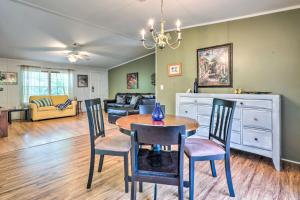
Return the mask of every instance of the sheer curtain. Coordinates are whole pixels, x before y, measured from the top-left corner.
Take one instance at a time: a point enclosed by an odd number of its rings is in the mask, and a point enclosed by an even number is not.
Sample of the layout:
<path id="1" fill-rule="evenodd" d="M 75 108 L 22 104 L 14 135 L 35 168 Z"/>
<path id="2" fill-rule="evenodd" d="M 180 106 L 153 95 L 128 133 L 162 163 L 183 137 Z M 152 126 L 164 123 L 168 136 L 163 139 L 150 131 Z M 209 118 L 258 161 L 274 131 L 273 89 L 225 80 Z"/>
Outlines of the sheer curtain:
<path id="1" fill-rule="evenodd" d="M 73 96 L 73 70 L 55 69 L 36 67 L 30 66 L 26 66 L 22 65 L 21 68 L 21 83 L 22 81 L 21 88 L 21 103 L 24 105 L 28 104 L 29 98 L 30 96 L 43 95 L 68 95 L 71 99 Z"/>

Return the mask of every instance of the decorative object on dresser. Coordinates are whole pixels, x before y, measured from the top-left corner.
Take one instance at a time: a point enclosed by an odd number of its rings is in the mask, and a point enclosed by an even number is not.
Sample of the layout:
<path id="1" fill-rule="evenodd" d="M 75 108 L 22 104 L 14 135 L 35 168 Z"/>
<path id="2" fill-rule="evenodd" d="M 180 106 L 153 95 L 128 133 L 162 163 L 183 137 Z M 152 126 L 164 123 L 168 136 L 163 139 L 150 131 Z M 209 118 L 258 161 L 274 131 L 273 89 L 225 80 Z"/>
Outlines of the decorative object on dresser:
<path id="1" fill-rule="evenodd" d="M 281 170 L 281 165 L 280 161 L 281 157 L 281 99 L 280 95 L 266 95 L 244 94 L 194 94 L 178 93 L 176 96 L 176 115 L 185 116 L 198 120 L 201 126 L 197 131 L 197 134 L 206 138 L 208 137 L 209 130 L 210 116 L 212 108 L 212 102 L 213 98 L 225 99 L 237 101 L 237 104 L 234 116 L 232 129 L 231 142 L 231 147 L 237 149 L 272 158 L 274 165 L 277 170 Z"/>
<path id="2" fill-rule="evenodd" d="M 18 83 L 18 73 L 16 72 L 1 72 L 0 70 L 0 85 L 17 85 Z"/>
<path id="3" fill-rule="evenodd" d="M 181 63 L 178 63 L 174 64 L 169 64 L 168 67 L 168 76 L 170 77 L 177 76 L 181 76 L 182 74 L 182 65 Z"/>
<path id="4" fill-rule="evenodd" d="M 8 135 L 8 110 L 4 109 L 0 107 L 0 138 L 3 137 L 7 137 Z"/>
<path id="5" fill-rule="evenodd" d="M 198 89 L 198 78 L 195 78 L 194 85 L 194 93 L 198 93 L 199 92 Z"/>
<path id="6" fill-rule="evenodd" d="M 232 42 L 227 44 L 219 45 L 210 47 L 202 48 L 197 50 L 197 67 L 198 87 L 232 87 L 233 78 L 232 73 L 232 52 L 233 46 Z"/>
<path id="7" fill-rule="evenodd" d="M 134 72 L 136 73 L 128 73 L 127 76 L 127 89 L 138 89 L 138 72 Z"/>
<path id="8" fill-rule="evenodd" d="M 78 88 L 81 87 L 88 87 L 88 75 L 77 75 L 77 84 Z"/>

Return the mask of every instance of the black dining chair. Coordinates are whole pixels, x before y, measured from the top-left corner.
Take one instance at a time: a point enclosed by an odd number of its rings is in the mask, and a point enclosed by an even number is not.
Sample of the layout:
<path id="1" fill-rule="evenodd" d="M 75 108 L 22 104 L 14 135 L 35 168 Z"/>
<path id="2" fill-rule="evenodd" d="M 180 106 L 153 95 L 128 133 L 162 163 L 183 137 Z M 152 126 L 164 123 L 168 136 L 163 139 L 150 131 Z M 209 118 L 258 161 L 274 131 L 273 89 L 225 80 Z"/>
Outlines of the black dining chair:
<path id="1" fill-rule="evenodd" d="M 225 160 L 225 168 L 228 187 L 230 196 L 233 197 L 235 196 L 232 180 L 230 166 L 230 143 L 232 124 L 236 103 L 235 101 L 231 101 L 219 99 L 213 99 L 213 103 L 211 117 L 210 122 L 209 135 L 209 139 L 204 139 L 197 137 L 186 138 L 185 153 L 189 159 L 189 186 L 190 200 L 194 200 L 194 166 L 196 161 L 210 161 L 212 176 L 217 177 L 216 172 L 214 160 Z"/>
<path id="2" fill-rule="evenodd" d="M 139 105 L 139 114 L 152 114 L 153 111 L 155 107 L 155 105 Z M 162 112 L 165 113 L 165 105 L 161 105 Z"/>
<path id="3" fill-rule="evenodd" d="M 157 199 L 157 184 L 161 184 L 174 185 L 178 186 L 179 200 L 183 200 L 183 181 L 184 159 L 184 148 L 186 131 L 184 125 L 178 126 L 170 126 L 166 127 L 158 126 L 153 126 L 137 124 L 131 124 L 131 131 L 132 129 L 131 138 L 132 147 L 131 152 L 131 162 L 132 160 L 131 169 L 132 173 L 131 200 L 136 200 L 136 182 L 138 181 L 142 182 L 155 183 L 154 194 L 154 199 Z M 178 146 L 178 150 L 170 151 L 166 151 L 162 150 L 158 151 L 154 151 L 151 149 L 139 148 L 139 144 L 143 144 L 160 145 L 174 145 Z"/>
<path id="4" fill-rule="evenodd" d="M 98 172 L 101 172 L 104 160 L 104 156 L 107 155 L 116 156 L 120 156 L 124 157 L 124 171 L 125 191 L 127 194 L 128 190 L 128 156 L 131 146 L 130 137 L 126 135 L 122 134 L 107 136 L 105 135 L 104 122 L 103 115 L 101 107 L 101 102 L 100 98 L 96 98 L 98 99 L 85 100 L 85 103 L 87 111 L 89 125 L 90 135 L 90 145 L 91 149 L 90 166 L 87 188 L 91 188 L 92 181 L 93 177 L 95 160 L 95 156 L 96 154 L 100 155 L 99 165 L 98 168 Z"/>

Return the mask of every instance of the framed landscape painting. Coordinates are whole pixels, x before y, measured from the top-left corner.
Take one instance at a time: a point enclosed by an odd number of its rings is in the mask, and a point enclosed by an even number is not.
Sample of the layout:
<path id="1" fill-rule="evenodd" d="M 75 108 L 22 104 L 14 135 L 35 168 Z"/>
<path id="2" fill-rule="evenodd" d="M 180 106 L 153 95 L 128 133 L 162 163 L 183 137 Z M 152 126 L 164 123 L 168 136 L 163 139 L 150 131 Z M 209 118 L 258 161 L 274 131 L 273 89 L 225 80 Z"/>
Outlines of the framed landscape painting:
<path id="1" fill-rule="evenodd" d="M 182 64 L 180 63 L 176 63 L 178 64 L 169 64 L 168 67 L 168 76 L 172 77 L 173 76 L 181 76 L 182 74 Z"/>
<path id="2" fill-rule="evenodd" d="M 0 72 L 0 85 L 17 85 L 18 83 L 18 73 L 16 72 Z"/>
<path id="3" fill-rule="evenodd" d="M 134 72 L 136 73 L 128 73 L 127 76 L 127 89 L 138 89 L 138 72 Z"/>
<path id="4" fill-rule="evenodd" d="M 211 47 L 203 48 L 197 50 L 197 69 L 198 87 L 232 87 L 232 47 L 233 47 L 232 43 L 227 43 L 229 44 L 225 44 Z"/>

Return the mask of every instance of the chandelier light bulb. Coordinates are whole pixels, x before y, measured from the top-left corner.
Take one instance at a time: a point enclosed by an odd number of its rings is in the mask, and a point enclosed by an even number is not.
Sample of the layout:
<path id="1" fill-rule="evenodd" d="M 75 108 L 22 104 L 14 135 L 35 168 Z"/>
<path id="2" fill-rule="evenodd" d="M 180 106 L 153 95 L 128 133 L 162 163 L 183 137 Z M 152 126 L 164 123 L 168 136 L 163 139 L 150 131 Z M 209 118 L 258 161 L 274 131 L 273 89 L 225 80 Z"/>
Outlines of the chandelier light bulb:
<path id="1" fill-rule="evenodd" d="M 146 32 L 145 29 L 142 29 L 141 32 L 142 40 L 145 40 L 145 36 Z"/>
<path id="2" fill-rule="evenodd" d="M 149 22 L 148 23 L 150 27 L 150 30 L 153 30 L 154 28 L 154 20 L 153 19 L 149 19 Z"/>

